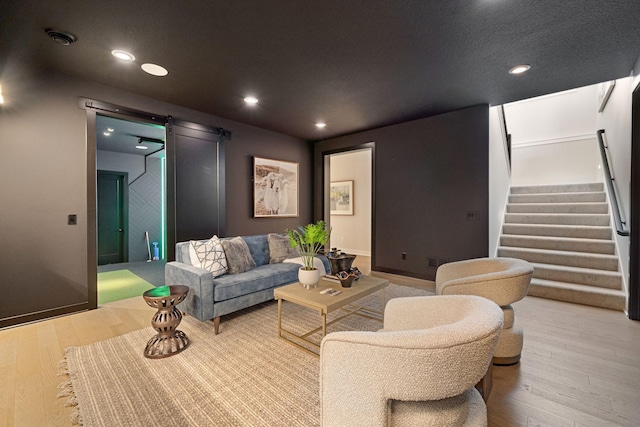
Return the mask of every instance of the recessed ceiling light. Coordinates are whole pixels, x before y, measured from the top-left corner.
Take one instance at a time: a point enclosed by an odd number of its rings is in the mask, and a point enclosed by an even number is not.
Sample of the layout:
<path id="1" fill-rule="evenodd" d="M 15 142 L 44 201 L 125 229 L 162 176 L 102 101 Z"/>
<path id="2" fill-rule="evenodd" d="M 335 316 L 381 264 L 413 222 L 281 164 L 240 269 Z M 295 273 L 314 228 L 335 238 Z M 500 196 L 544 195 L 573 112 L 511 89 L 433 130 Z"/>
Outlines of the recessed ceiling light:
<path id="1" fill-rule="evenodd" d="M 106 131 L 103 133 L 105 136 L 109 136 L 112 134 L 110 132 Z"/>
<path id="2" fill-rule="evenodd" d="M 2 92 L 2 88 L 0 84 L 0 104 L 4 104 L 4 98 Z"/>
<path id="3" fill-rule="evenodd" d="M 142 150 L 147 150 L 148 148 L 147 146 L 141 145 L 136 145 L 136 147 L 134 148 Z"/>
<path id="4" fill-rule="evenodd" d="M 112 50 L 112 55 L 121 60 L 131 62 L 135 60 L 135 56 L 128 52 L 121 50 Z"/>
<path id="5" fill-rule="evenodd" d="M 522 64 L 512 67 L 509 71 L 510 74 L 520 74 L 524 73 L 530 69 L 531 68 L 530 65 L 526 64 Z"/>
<path id="6" fill-rule="evenodd" d="M 141 65 L 142 69 L 149 74 L 156 76 L 165 76 L 169 73 L 168 72 L 165 68 L 156 64 L 149 63 L 145 63 Z"/>
<path id="7" fill-rule="evenodd" d="M 107 131 L 110 132 L 114 132 L 114 129 L 112 128 L 107 128 Z"/>
<path id="8" fill-rule="evenodd" d="M 314 125 L 318 128 L 321 129 L 326 127 L 326 123 L 322 122 L 318 122 Z"/>
<path id="9" fill-rule="evenodd" d="M 244 102 L 250 105 L 254 105 L 258 103 L 258 99 L 254 97 L 250 96 L 244 98 Z"/>

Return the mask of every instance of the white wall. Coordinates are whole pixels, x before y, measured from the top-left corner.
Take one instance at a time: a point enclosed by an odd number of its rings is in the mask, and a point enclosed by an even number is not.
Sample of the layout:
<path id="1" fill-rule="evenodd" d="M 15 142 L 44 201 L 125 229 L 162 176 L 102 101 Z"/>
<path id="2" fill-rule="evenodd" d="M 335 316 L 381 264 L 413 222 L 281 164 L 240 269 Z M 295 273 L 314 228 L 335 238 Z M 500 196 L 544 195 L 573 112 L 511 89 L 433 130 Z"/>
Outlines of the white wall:
<path id="1" fill-rule="evenodd" d="M 367 256 L 371 256 L 371 199 L 372 153 L 370 149 L 366 149 L 339 154 L 331 155 L 330 160 L 330 181 L 337 181 L 354 180 L 354 215 L 331 215 L 330 222 L 332 229 L 330 247 L 336 247 L 348 253 Z"/>
<path id="2" fill-rule="evenodd" d="M 585 87 L 543 96 L 524 100 L 504 105 L 508 130 L 512 137 L 512 142 L 514 146 L 550 140 L 555 140 L 565 138 L 572 138 L 579 135 L 593 135 L 596 131 L 596 121 L 597 85 Z"/>
<path id="3" fill-rule="evenodd" d="M 513 166 L 512 173 L 512 186 L 561 184 L 603 182 L 603 176 L 601 166 L 601 158 L 596 138 L 561 141 L 529 146 L 512 147 Z"/>
<path id="4" fill-rule="evenodd" d="M 585 87 L 504 105 L 508 130 L 512 137 L 512 186 L 595 182 L 602 181 L 601 161 L 596 140 L 597 85 Z"/>
<path id="5" fill-rule="evenodd" d="M 598 129 L 604 129 L 608 146 L 613 175 L 615 179 L 616 192 L 621 210 L 621 217 L 629 226 L 630 210 L 631 150 L 631 131 L 632 127 L 631 120 L 632 92 L 635 86 L 632 77 L 617 80 L 617 81 L 603 112 L 597 114 L 596 122 Z M 615 234 L 617 247 L 621 262 L 625 284 L 628 280 L 629 256 L 629 237 L 623 237 Z"/>
<path id="6" fill-rule="evenodd" d="M 509 189 L 510 179 L 509 161 L 498 111 L 499 107 L 491 107 L 489 110 L 489 253 L 490 257 L 496 256 L 497 252 Z"/>

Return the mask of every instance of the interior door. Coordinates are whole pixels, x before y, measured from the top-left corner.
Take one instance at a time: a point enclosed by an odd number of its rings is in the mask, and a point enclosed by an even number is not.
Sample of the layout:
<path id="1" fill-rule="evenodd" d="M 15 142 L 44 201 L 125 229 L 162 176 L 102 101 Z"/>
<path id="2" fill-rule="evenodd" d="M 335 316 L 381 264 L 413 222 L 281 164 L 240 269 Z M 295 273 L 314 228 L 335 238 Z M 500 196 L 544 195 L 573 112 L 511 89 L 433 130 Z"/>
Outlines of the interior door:
<path id="1" fill-rule="evenodd" d="M 127 204 L 127 190 L 128 181 L 127 173 L 106 171 L 97 171 L 97 211 L 98 247 L 98 265 L 127 262 Z"/>

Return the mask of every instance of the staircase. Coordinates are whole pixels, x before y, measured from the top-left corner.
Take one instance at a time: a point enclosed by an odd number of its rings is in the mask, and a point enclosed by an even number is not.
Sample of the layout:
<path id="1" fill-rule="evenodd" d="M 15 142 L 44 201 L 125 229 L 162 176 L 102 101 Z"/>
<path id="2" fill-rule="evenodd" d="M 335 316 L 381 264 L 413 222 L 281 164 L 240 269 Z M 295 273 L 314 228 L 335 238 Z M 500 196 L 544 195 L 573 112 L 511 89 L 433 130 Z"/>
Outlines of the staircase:
<path id="1" fill-rule="evenodd" d="M 528 295 L 618 310 L 626 310 L 626 301 L 615 246 L 606 197 L 602 183 L 531 186 L 512 187 L 506 211 L 498 256 L 518 258 L 529 261 L 535 268 Z"/>

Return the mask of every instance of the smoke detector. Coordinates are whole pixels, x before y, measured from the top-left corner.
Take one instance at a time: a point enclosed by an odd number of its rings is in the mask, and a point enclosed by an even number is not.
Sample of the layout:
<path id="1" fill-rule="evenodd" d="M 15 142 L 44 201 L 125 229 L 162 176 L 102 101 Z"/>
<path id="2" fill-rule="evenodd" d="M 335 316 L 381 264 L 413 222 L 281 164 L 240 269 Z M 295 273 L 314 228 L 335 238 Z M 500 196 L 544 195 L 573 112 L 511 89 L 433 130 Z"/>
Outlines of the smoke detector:
<path id="1" fill-rule="evenodd" d="M 50 38 L 55 42 L 59 44 L 67 46 L 75 42 L 78 39 L 72 34 L 67 32 L 61 31 L 56 30 L 48 27 L 45 31 Z"/>

